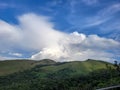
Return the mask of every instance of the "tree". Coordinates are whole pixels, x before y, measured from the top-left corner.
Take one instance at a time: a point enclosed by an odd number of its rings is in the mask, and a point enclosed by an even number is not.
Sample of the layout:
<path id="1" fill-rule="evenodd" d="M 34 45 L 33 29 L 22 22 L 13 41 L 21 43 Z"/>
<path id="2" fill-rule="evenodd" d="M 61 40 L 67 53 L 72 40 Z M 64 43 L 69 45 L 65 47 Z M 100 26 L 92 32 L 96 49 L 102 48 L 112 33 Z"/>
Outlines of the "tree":
<path id="1" fill-rule="evenodd" d="M 114 65 L 116 69 L 119 73 L 120 76 L 120 62 L 119 65 L 117 61 L 113 61 L 115 62 Z"/>

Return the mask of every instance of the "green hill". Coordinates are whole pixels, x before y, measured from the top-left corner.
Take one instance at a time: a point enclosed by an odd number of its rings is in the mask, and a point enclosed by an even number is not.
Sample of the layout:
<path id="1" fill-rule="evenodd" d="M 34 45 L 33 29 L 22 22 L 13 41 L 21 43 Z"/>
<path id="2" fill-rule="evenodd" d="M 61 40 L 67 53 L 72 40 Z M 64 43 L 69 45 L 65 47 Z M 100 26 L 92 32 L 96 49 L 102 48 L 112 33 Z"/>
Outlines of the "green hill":
<path id="1" fill-rule="evenodd" d="M 34 72 L 35 70 L 37 71 L 37 75 L 41 77 L 57 78 L 63 78 L 72 77 L 76 77 L 82 75 L 86 75 L 90 73 L 90 72 L 94 72 L 94 71 L 102 69 L 106 69 L 107 68 L 106 65 L 107 64 L 112 67 L 113 67 L 113 65 L 109 63 L 101 61 L 91 60 L 87 60 L 85 61 L 78 61 L 66 62 L 53 64 L 44 66 L 39 65 L 33 68 Z"/>
<path id="2" fill-rule="evenodd" d="M 62 62 L 57 62 L 47 59 L 39 61 L 25 60 L 19 60 L 5 61 L 1 61 L 0 64 L 0 75 L 1 73 L 0 80 L 0 90 L 96 90 L 96 89 L 120 84 L 120 76 L 119 78 L 120 73 L 115 69 L 114 68 L 113 64 L 107 62 L 95 60 L 91 60 L 91 59 L 84 61 L 80 61 Z"/>
<path id="3" fill-rule="evenodd" d="M 28 60 L 10 60 L 0 61 L 0 76 L 11 74 L 16 72 L 20 72 L 25 70 L 30 69 L 37 65 L 43 65 L 48 64 L 46 65 L 52 64 L 56 63 L 55 62 L 51 60 L 45 59 L 40 61 Z"/>
<path id="4" fill-rule="evenodd" d="M 27 60 L 14 60 L 4 61 L 0 61 L 0 76 L 11 74 L 17 72 L 21 72 L 25 70 L 36 69 L 34 70 L 38 69 L 39 73 L 38 71 L 37 74 L 45 76 L 47 75 L 48 76 L 55 74 L 56 76 L 60 76 L 61 75 L 59 74 L 64 75 L 62 74 L 63 72 L 66 77 L 68 73 L 69 76 L 79 75 L 82 74 L 86 74 L 92 71 L 100 69 L 104 69 L 106 68 L 106 64 L 113 65 L 111 64 L 106 62 L 94 60 L 79 61 L 65 62 L 57 62 L 47 59 L 39 61 Z"/>

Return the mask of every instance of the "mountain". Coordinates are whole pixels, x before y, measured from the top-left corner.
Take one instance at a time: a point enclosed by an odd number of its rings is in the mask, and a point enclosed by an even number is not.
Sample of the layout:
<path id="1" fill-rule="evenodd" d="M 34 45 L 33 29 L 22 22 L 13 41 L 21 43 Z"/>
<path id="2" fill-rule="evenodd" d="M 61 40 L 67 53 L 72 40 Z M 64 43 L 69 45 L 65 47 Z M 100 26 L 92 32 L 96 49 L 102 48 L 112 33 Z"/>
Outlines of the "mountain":
<path id="1" fill-rule="evenodd" d="M 0 61 L 0 90 L 95 90 L 97 89 L 120 84 L 120 73 L 114 68 L 113 64 L 107 62 L 96 60 L 89 59 L 85 61 L 80 61 L 62 62 L 56 62 L 52 60 L 46 59 L 44 60 L 37 61 L 27 60 L 18 60 L 4 61 Z"/>
<path id="2" fill-rule="evenodd" d="M 42 71 L 38 72 L 38 73 L 42 75 L 49 74 L 47 73 L 52 74 L 57 74 L 59 75 L 61 73 L 65 73 L 65 71 L 67 75 L 68 74 L 72 76 L 73 75 L 86 74 L 92 71 L 100 69 L 104 69 L 106 68 L 106 64 L 108 64 L 112 66 L 112 64 L 106 62 L 94 60 L 89 60 L 91 59 L 84 61 L 80 61 L 64 62 L 56 62 L 52 60 L 46 59 L 38 61 L 28 60 L 14 60 L 4 61 L 0 61 L 0 76 L 11 74 L 17 72 L 21 72 L 25 70 L 29 70 L 33 68 L 34 69 L 38 69 L 38 68 Z"/>
<path id="3" fill-rule="evenodd" d="M 47 65 L 51 64 L 55 64 L 56 62 L 52 60 L 48 59 L 44 59 L 44 60 L 37 61 L 33 60 L 10 60 L 0 61 L 0 76 L 11 74 L 17 72 L 22 72 L 22 71 L 30 69 L 36 66 L 37 65 L 43 65 L 47 64 Z"/>

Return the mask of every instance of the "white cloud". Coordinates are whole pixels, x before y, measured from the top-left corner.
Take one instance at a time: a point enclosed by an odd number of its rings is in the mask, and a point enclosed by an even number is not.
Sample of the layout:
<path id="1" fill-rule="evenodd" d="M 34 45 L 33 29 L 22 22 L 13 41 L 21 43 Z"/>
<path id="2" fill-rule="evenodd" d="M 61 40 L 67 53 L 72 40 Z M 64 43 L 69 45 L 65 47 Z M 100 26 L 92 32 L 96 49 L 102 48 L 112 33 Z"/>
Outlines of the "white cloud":
<path id="1" fill-rule="evenodd" d="M 6 3 L 0 2 L 0 9 L 13 8 L 15 7 L 15 5 L 11 3 Z"/>
<path id="2" fill-rule="evenodd" d="M 115 4 L 111 4 L 107 6 L 107 5 L 103 8 L 97 12 L 96 16 L 94 18 L 96 19 L 98 17 L 102 19 L 103 17 L 103 19 L 107 17 L 108 17 L 115 15 L 115 14 L 120 12 L 120 3 L 113 3 Z M 111 18 L 112 18 L 113 17 L 111 17 Z"/>
<path id="3" fill-rule="evenodd" d="M 98 14 L 99 14 L 104 17 L 106 16 L 106 17 L 117 13 L 120 12 L 120 3 L 116 3 L 112 5 L 111 5 L 107 7 L 106 7 L 99 12 Z"/>
<path id="4" fill-rule="evenodd" d="M 119 49 L 120 43 L 111 39 L 103 38 L 100 37 L 96 35 L 88 35 L 88 36 L 84 34 L 76 32 L 74 32 L 70 34 L 64 33 L 54 29 L 54 27 L 53 23 L 50 22 L 50 18 L 41 16 L 31 13 L 29 14 L 25 14 L 19 17 L 18 16 L 19 24 L 20 25 L 13 25 L 1 20 L 0 23 L 0 37 L 2 41 L 1 40 L 0 46 L 0 50 L 7 50 L 12 48 L 12 49 L 16 48 L 14 47 L 23 48 L 27 50 L 34 50 L 39 51 L 39 52 L 31 56 L 31 59 L 35 59 L 38 60 L 47 58 L 56 60 L 57 61 L 65 61 L 84 60 L 89 58 L 96 59 L 106 60 L 108 61 L 114 58 L 115 54 L 115 53 L 110 52 Z M 19 55 L 14 53 L 14 55 Z"/>
<path id="5" fill-rule="evenodd" d="M 120 11 L 120 3 L 115 4 L 117 3 L 111 5 L 104 7 L 106 8 L 102 8 L 100 11 L 99 10 L 95 16 L 85 18 L 83 22 L 85 22 L 82 24 L 85 24 L 81 26 L 84 28 L 86 28 L 94 26 L 100 26 L 100 28 L 103 27 L 103 28 L 105 27 L 101 25 L 103 25 L 107 26 L 106 24 L 111 24 L 107 27 L 110 27 L 110 29 L 112 25 L 113 28 L 113 24 L 114 26 L 116 22 L 118 25 L 120 22 L 120 21 L 117 21 L 117 19 L 114 23 L 112 19 L 114 18 L 115 20 L 116 13 L 117 15 Z M 109 22 L 112 20 L 112 23 Z M 119 27 L 119 25 L 116 26 Z M 115 25 L 114 27 L 116 27 Z"/>
<path id="6" fill-rule="evenodd" d="M 0 7 L 5 7 L 9 5 L 5 3 L 0 3 Z"/>
<path id="7" fill-rule="evenodd" d="M 19 31 L 19 28 L 18 27 L 7 23 L 7 22 L 0 20 L 0 50 L 2 50 L 6 49 L 6 50 L 11 47 L 15 46 L 20 40 L 20 35 L 21 37 L 20 33 L 21 34 Z"/>
<path id="8" fill-rule="evenodd" d="M 70 9 L 70 13 L 71 15 L 76 13 L 76 9 L 75 8 L 78 3 L 79 3 L 81 2 L 74 0 L 72 0 L 69 2 L 70 6 L 68 6 L 68 9 Z"/>
<path id="9" fill-rule="evenodd" d="M 120 45 L 120 43 L 117 42 L 111 39 L 101 38 L 99 36 L 95 35 L 91 35 L 87 36 L 83 34 L 80 34 L 76 32 L 73 33 L 69 35 L 65 36 L 64 35 L 64 40 L 61 40 L 56 47 L 51 47 L 45 48 L 38 53 L 32 56 L 32 59 L 38 59 L 42 58 L 42 59 L 47 57 L 48 58 L 54 59 L 60 61 L 65 61 L 84 60 L 89 59 L 87 58 L 96 59 L 110 61 L 114 56 L 114 54 L 106 51 L 108 50 L 112 50 L 118 48 Z"/>
<path id="10" fill-rule="evenodd" d="M 9 55 L 13 56 L 22 57 L 22 54 L 20 53 L 15 53 L 9 52 Z"/>
<path id="11" fill-rule="evenodd" d="M 98 3 L 98 0 L 81 0 L 87 5 L 92 5 Z"/>
<path id="12" fill-rule="evenodd" d="M 0 61 L 5 60 L 8 58 L 0 56 Z"/>

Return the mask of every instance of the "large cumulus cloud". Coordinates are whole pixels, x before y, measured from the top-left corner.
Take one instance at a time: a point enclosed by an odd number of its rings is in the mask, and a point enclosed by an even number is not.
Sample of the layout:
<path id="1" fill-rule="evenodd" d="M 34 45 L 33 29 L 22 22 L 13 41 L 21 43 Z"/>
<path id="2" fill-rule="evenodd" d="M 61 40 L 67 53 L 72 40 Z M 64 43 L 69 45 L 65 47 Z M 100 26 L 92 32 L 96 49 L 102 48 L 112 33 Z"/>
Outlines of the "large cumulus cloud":
<path id="1" fill-rule="evenodd" d="M 60 30 L 55 30 L 54 28 L 54 24 L 50 21 L 50 17 L 46 17 L 37 15 L 32 13 L 28 13 L 30 14 L 25 14 L 21 16 L 18 17 L 19 24 L 17 25 L 10 24 L 2 20 L 0 20 L 0 40 L 1 38 L 0 45 L 0 50 L 3 51 L 8 51 L 9 54 L 9 50 L 16 48 L 14 47 L 23 48 L 27 50 L 31 50 L 38 51 L 38 53 L 34 54 L 29 58 L 33 59 L 38 60 L 47 58 L 56 60 L 57 61 L 65 61 L 84 60 L 89 58 L 94 59 L 99 59 L 108 61 L 112 60 L 116 57 L 119 57 L 119 51 L 120 43 L 112 39 L 108 39 L 106 38 L 100 37 L 97 35 L 86 35 L 82 33 L 75 32 L 71 33 L 68 34 L 68 33 L 61 32 Z"/>

